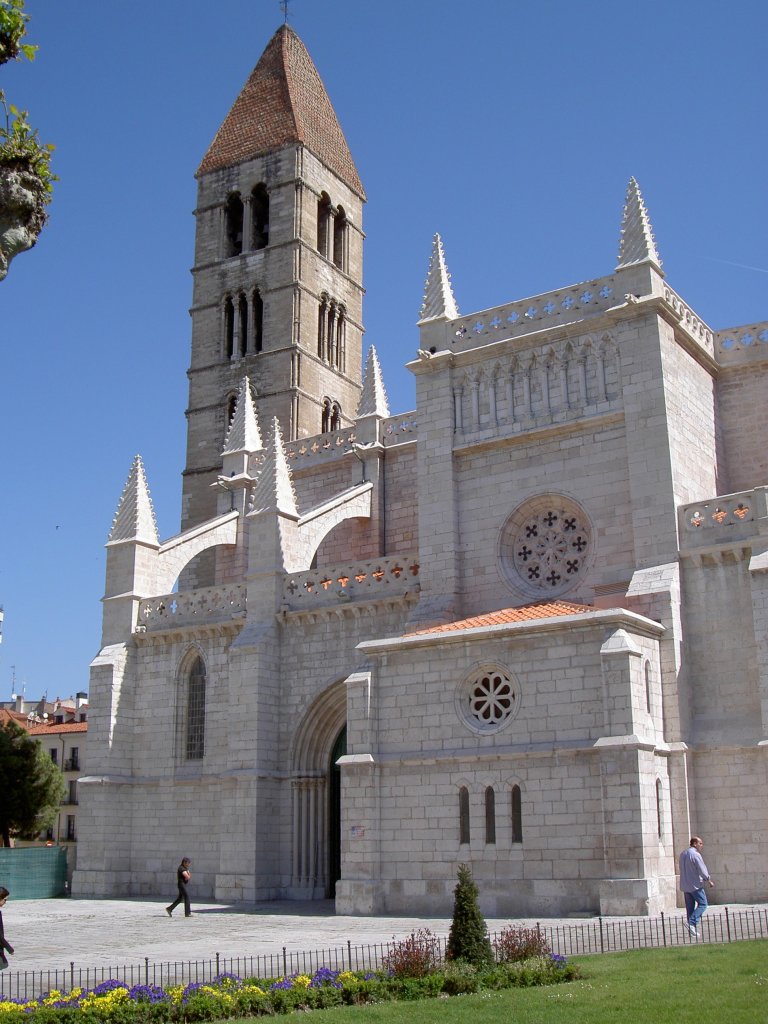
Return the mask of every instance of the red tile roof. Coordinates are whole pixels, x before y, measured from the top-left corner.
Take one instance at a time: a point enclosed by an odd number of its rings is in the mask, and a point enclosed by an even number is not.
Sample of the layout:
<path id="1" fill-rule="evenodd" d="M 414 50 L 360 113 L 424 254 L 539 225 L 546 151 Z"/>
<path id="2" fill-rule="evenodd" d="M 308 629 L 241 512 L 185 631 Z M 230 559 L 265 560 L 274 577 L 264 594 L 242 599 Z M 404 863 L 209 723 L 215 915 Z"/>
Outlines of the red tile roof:
<path id="1" fill-rule="evenodd" d="M 27 716 L 8 709 L 0 709 L 0 727 L 4 727 L 8 722 L 12 722 L 17 725 L 26 729 L 28 725 Z"/>
<path id="2" fill-rule="evenodd" d="M 49 735 L 53 733 L 75 733 L 88 732 L 88 722 L 81 722 L 59 723 L 49 722 L 44 724 L 36 724 L 29 729 L 30 735 Z"/>
<path id="3" fill-rule="evenodd" d="M 534 620 L 581 614 L 594 611 L 591 606 L 559 601 L 534 603 L 520 607 L 508 608 L 452 622 L 417 630 L 406 635 L 410 636 L 441 633 Z"/>
<path id="4" fill-rule="evenodd" d="M 275 33 L 218 131 L 198 169 L 199 175 L 273 152 L 293 144 L 302 144 L 310 150 L 360 197 L 365 198 L 364 190 L 345 138 L 322 81 L 303 43 L 292 29 L 283 24 Z"/>

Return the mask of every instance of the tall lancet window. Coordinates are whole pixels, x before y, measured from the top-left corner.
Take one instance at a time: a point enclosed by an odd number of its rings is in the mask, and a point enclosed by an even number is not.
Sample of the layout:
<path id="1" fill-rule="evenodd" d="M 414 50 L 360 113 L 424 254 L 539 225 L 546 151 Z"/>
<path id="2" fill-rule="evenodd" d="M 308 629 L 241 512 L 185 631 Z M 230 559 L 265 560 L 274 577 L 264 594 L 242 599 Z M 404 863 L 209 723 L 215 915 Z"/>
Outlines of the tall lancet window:
<path id="1" fill-rule="evenodd" d="M 206 671 L 202 660 L 199 656 L 194 660 L 187 677 L 186 734 L 185 754 L 187 760 L 200 760 L 204 757 L 205 738 Z"/>
<path id="2" fill-rule="evenodd" d="M 265 248 L 269 242 L 269 195 L 264 184 L 260 183 L 253 188 L 251 195 L 252 235 L 252 249 L 257 250 Z"/>
<path id="3" fill-rule="evenodd" d="M 245 294 L 240 294 L 238 302 L 239 334 L 239 355 L 243 356 L 247 353 L 248 331 L 248 304 Z"/>
<path id="4" fill-rule="evenodd" d="M 327 257 L 329 253 L 329 241 L 331 228 L 332 210 L 330 199 L 327 193 L 323 192 L 318 200 L 317 215 L 317 249 L 320 254 Z"/>
<path id="5" fill-rule="evenodd" d="M 225 342 L 224 346 L 226 358 L 232 360 L 234 353 L 234 338 L 235 316 L 234 304 L 231 297 L 227 297 L 225 301 L 224 310 L 224 326 Z"/>
<path id="6" fill-rule="evenodd" d="M 242 253 L 243 239 L 243 204 L 240 194 L 236 192 L 228 196 L 225 208 L 225 257 L 228 258 Z"/>
<path id="7" fill-rule="evenodd" d="M 338 207 L 334 220 L 333 229 L 333 263 L 342 270 L 346 270 L 347 263 L 346 254 L 348 224 L 345 212 L 342 207 Z"/>
<path id="8" fill-rule="evenodd" d="M 263 347 L 263 317 L 264 305 L 259 290 L 255 289 L 253 293 L 253 350 L 257 353 L 262 351 Z"/>

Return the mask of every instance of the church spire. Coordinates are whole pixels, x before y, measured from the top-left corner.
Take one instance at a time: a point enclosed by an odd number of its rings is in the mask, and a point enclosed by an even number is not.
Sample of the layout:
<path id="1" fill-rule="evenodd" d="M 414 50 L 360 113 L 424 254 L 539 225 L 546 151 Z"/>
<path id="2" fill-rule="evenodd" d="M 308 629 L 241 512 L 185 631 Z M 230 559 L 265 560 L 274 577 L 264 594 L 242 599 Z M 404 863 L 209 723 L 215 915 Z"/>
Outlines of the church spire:
<path id="1" fill-rule="evenodd" d="M 266 456 L 253 491 L 251 503 L 251 514 L 266 511 L 278 512 L 297 519 L 298 513 L 295 494 L 290 470 L 284 449 L 281 431 L 278 419 L 274 416 L 272 424 L 272 431 L 266 450 Z"/>
<path id="2" fill-rule="evenodd" d="M 372 344 L 369 349 L 363 380 L 362 392 L 356 415 L 357 418 L 372 415 L 383 417 L 389 416 L 389 406 L 380 366 L 375 348 Z"/>
<path id="3" fill-rule="evenodd" d="M 157 525 L 141 457 L 136 455 L 133 462 L 126 485 L 121 496 L 109 536 L 108 543 L 124 541 L 138 541 L 152 545 L 159 546 Z"/>
<path id="4" fill-rule="evenodd" d="M 216 135 L 198 168 L 198 176 L 278 151 L 291 144 L 303 144 L 364 201 L 365 193 L 347 143 L 324 85 L 306 48 L 294 30 L 285 23 L 276 31 Z"/>
<path id="5" fill-rule="evenodd" d="M 616 270 L 640 263 L 651 262 L 660 270 L 662 262 L 657 250 L 648 213 L 638 184 L 635 178 L 631 176 L 627 189 L 623 212 L 620 240 L 619 261 Z"/>
<path id="6" fill-rule="evenodd" d="M 236 401 L 234 413 L 227 434 L 222 455 L 234 454 L 243 452 L 252 453 L 261 450 L 263 446 L 258 425 L 249 379 L 247 375 L 242 380 Z"/>
<path id="7" fill-rule="evenodd" d="M 460 316 L 453 294 L 449 273 L 446 265 L 441 236 L 437 232 L 434 236 L 422 307 L 420 313 L 420 324 L 427 320 L 438 319 L 452 320 Z"/>

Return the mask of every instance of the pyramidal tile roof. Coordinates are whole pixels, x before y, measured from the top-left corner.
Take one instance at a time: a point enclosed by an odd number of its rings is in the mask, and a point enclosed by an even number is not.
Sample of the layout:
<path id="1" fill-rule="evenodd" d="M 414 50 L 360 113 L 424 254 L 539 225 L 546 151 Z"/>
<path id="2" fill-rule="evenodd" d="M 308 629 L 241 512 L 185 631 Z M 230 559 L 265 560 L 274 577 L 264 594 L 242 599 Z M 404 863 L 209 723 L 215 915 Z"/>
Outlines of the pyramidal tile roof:
<path id="1" fill-rule="evenodd" d="M 449 273 L 446 265 L 441 236 L 437 232 L 434 236 L 423 301 L 420 313 L 420 322 L 431 319 L 440 318 L 451 320 L 459 317 L 459 311 L 453 293 Z"/>
<path id="2" fill-rule="evenodd" d="M 266 448 L 266 456 L 253 491 L 251 502 L 251 512 L 276 511 L 292 516 L 298 517 L 296 498 L 289 465 L 286 457 L 278 419 L 274 416 L 271 435 Z"/>
<path id="3" fill-rule="evenodd" d="M 365 193 L 347 143 L 324 85 L 304 44 L 289 26 L 283 24 L 273 36 L 214 138 L 198 169 L 199 175 L 273 152 L 293 144 L 302 144 L 310 150 L 360 197 L 365 199 Z"/>
<path id="4" fill-rule="evenodd" d="M 252 453 L 261 450 L 263 446 L 250 385 L 249 379 L 246 375 L 242 380 L 236 401 L 234 414 L 228 430 L 222 454 L 234 454 L 240 452 Z"/>
<path id="5" fill-rule="evenodd" d="M 627 189 L 624 206 L 620 236 L 619 262 L 616 269 L 648 261 L 653 262 L 660 270 L 662 262 L 657 250 L 648 213 L 638 184 L 635 178 L 631 176 Z"/>
<path id="6" fill-rule="evenodd" d="M 154 545 L 159 545 L 157 525 L 141 457 L 136 454 L 126 484 L 121 497 L 107 542 L 137 540 Z"/>
<path id="7" fill-rule="evenodd" d="M 540 602 L 524 606 L 504 609 L 469 618 L 409 632 L 407 636 L 444 633 L 519 622 L 539 620 L 569 615 L 577 615 L 595 611 L 591 606 L 559 601 Z"/>
<path id="8" fill-rule="evenodd" d="M 362 390 L 356 414 L 357 418 L 372 415 L 383 417 L 389 416 L 389 406 L 380 366 L 375 348 L 371 345 L 369 351 L 364 372 Z"/>

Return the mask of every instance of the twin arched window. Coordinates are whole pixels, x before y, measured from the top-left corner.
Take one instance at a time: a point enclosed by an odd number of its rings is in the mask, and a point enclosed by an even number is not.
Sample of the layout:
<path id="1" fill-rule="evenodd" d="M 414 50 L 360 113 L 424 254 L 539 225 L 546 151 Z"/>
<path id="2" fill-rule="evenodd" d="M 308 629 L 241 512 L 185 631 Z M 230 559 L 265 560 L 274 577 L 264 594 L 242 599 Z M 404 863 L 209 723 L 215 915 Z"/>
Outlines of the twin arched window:
<path id="1" fill-rule="evenodd" d="M 224 210 L 225 229 L 224 234 L 224 258 L 230 258 L 248 251 L 257 251 L 266 247 L 269 242 L 269 194 L 264 183 L 258 183 L 244 200 L 239 191 L 233 192 L 227 197 Z"/>
<path id="2" fill-rule="evenodd" d="M 326 192 L 322 192 L 318 200 L 317 209 L 317 250 L 323 256 L 331 260 L 339 269 L 346 271 L 348 263 L 348 220 L 344 209 L 340 205 L 334 210 L 329 196 Z"/>
<path id="3" fill-rule="evenodd" d="M 323 400 L 321 423 L 321 432 L 324 433 L 334 431 L 341 428 L 341 409 L 339 403 L 327 398 Z"/>
<path id="4" fill-rule="evenodd" d="M 224 303 L 224 352 L 227 359 L 244 356 L 248 354 L 261 352 L 263 347 L 263 321 L 264 305 L 258 287 L 250 293 L 242 292 L 235 296 L 226 296 Z"/>
<path id="5" fill-rule="evenodd" d="M 344 372 L 346 365 L 346 309 L 344 305 L 331 298 L 324 292 L 319 306 L 318 319 L 318 330 L 317 353 L 319 358 L 334 368 Z"/>

